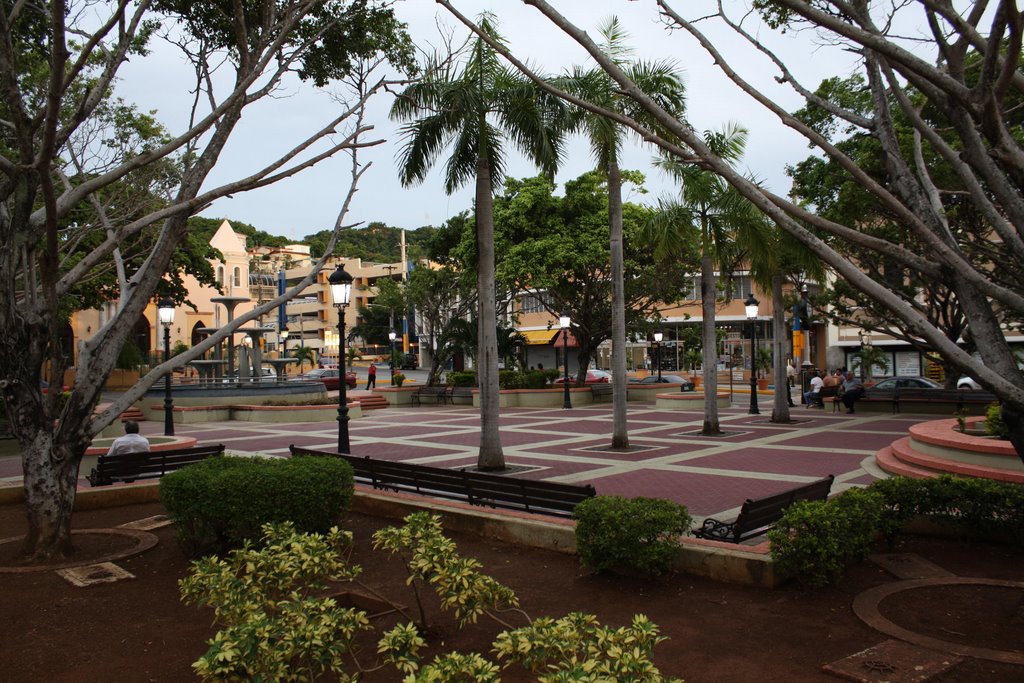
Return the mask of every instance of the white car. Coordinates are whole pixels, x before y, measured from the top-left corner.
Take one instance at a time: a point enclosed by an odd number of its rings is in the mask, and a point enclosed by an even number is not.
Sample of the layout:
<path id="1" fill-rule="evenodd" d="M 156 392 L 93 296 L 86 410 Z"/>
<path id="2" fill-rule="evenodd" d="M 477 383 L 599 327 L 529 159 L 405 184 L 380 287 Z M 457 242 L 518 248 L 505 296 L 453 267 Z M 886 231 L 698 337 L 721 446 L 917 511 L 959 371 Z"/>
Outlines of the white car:
<path id="1" fill-rule="evenodd" d="M 969 376 L 962 376 L 957 382 L 957 389 L 962 389 L 981 390 L 982 386 Z"/>

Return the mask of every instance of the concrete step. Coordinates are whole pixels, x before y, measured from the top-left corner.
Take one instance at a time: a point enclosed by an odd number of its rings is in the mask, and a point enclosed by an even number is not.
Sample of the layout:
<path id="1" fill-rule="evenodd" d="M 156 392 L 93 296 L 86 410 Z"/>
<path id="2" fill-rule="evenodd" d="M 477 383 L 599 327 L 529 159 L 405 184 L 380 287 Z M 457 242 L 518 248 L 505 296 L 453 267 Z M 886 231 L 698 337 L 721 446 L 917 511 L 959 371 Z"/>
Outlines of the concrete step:
<path id="1" fill-rule="evenodd" d="M 372 395 L 367 395 L 356 398 L 362 410 L 381 409 L 389 407 L 389 404 L 386 398 L 382 396 Z"/>
<path id="2" fill-rule="evenodd" d="M 134 408 L 128 408 L 120 414 L 120 421 L 123 423 L 127 421 L 135 421 L 137 422 L 146 421 L 145 414 L 140 409 Z"/>
<path id="3" fill-rule="evenodd" d="M 892 447 L 886 447 L 877 452 L 875 457 L 876 463 L 881 469 L 890 474 L 918 479 L 932 478 L 936 477 L 941 473 L 931 470 L 925 469 L 903 461 L 894 453 Z"/>

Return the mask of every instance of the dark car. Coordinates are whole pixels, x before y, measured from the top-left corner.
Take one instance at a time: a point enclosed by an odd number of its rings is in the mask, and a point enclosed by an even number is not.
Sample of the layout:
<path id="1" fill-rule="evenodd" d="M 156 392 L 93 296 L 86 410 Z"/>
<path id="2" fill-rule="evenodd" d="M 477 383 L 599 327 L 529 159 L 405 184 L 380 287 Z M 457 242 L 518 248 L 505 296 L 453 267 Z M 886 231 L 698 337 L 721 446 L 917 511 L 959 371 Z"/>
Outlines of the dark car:
<path id="1" fill-rule="evenodd" d="M 894 377 L 882 380 L 870 387 L 870 391 L 892 392 L 898 389 L 912 388 L 917 389 L 942 389 L 941 385 L 926 377 L 912 376 L 905 377 Z"/>
<path id="2" fill-rule="evenodd" d="M 318 368 L 298 376 L 295 381 L 319 381 L 323 383 L 327 390 L 338 390 L 340 387 L 340 374 L 338 368 Z M 357 378 L 355 373 L 351 371 L 346 371 L 345 376 L 346 385 L 350 389 L 355 389 L 357 385 Z"/>
<path id="3" fill-rule="evenodd" d="M 681 385 L 681 391 L 692 391 L 696 388 L 694 382 L 688 378 L 673 374 L 663 374 L 659 377 L 658 375 L 651 375 L 640 380 L 638 383 L 644 385 L 661 383 L 666 384 L 677 384 Z"/>

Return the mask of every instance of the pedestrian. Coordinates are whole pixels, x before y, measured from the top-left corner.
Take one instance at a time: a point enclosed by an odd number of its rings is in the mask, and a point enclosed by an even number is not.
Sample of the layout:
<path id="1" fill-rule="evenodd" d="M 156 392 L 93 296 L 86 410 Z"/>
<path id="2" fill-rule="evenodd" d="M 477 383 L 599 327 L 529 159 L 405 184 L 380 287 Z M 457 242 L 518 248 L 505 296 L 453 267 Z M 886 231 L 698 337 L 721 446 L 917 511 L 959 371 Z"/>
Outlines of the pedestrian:
<path id="1" fill-rule="evenodd" d="M 846 414 L 854 414 L 854 403 L 864 396 L 865 390 L 863 385 L 853 372 L 847 372 L 844 381 L 839 390 L 839 396 L 843 403 L 847 407 Z"/>
<path id="2" fill-rule="evenodd" d="M 139 426 L 137 422 L 129 420 L 124 423 L 124 435 L 114 440 L 109 449 L 107 455 L 122 455 L 134 453 L 146 453 L 150 452 L 150 443 L 146 438 L 139 433 Z"/>
<path id="3" fill-rule="evenodd" d="M 810 379 L 810 388 L 804 395 L 804 399 L 808 408 L 816 407 L 824 409 L 824 405 L 820 393 L 824 385 L 824 378 L 825 374 L 824 370 L 820 370 Z"/>
<path id="4" fill-rule="evenodd" d="M 366 389 L 368 390 L 374 388 L 375 388 L 376 374 L 376 368 L 375 364 L 371 362 L 368 369 L 368 376 Z"/>
<path id="5" fill-rule="evenodd" d="M 789 407 L 795 407 L 795 404 L 792 399 L 791 390 L 795 383 L 796 373 L 792 358 L 788 358 L 786 372 L 787 380 L 787 400 Z"/>

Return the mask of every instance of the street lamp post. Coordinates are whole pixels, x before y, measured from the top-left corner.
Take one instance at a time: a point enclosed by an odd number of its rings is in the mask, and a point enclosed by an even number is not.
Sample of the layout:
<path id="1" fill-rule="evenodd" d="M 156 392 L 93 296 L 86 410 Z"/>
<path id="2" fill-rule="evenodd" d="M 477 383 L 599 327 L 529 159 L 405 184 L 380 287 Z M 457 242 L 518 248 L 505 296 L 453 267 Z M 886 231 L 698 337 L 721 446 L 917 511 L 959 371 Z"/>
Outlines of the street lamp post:
<path id="1" fill-rule="evenodd" d="M 158 305 L 158 319 L 164 330 L 164 342 L 165 362 L 170 360 L 170 329 L 173 322 L 175 310 L 173 301 L 168 298 L 163 298 Z M 171 381 L 173 372 L 169 369 L 165 377 L 164 415 L 165 419 L 165 436 L 174 436 L 173 405 Z"/>
<path id="2" fill-rule="evenodd" d="M 745 309 L 747 318 L 751 321 L 751 328 L 752 332 L 751 337 L 752 342 L 751 351 L 751 378 L 750 382 L 751 392 L 750 406 L 748 412 L 750 414 L 759 414 L 759 410 L 757 402 L 757 374 L 756 370 L 757 358 L 756 321 L 757 321 L 759 301 L 751 294 L 745 302 Z"/>
<path id="3" fill-rule="evenodd" d="M 391 375 L 391 383 L 393 387 L 395 383 L 394 379 L 395 373 L 395 345 L 397 334 L 395 330 L 391 329 L 388 336 L 389 336 L 391 351 L 390 363 Z"/>
<path id="4" fill-rule="evenodd" d="M 281 339 L 282 347 L 282 359 L 287 359 L 287 342 L 290 333 L 286 323 L 279 329 L 279 338 Z M 285 363 L 281 365 L 282 375 L 282 380 L 286 379 L 287 375 L 287 364 Z"/>
<path id="5" fill-rule="evenodd" d="M 572 409 L 570 393 L 568 367 L 568 331 L 570 326 L 571 318 L 570 314 L 567 310 L 563 310 L 559 318 L 560 327 L 562 331 L 563 339 L 563 360 L 564 364 L 563 393 L 563 409 Z"/>
<path id="6" fill-rule="evenodd" d="M 661 343 L 663 339 L 663 331 L 659 330 L 653 333 L 654 343 L 655 341 L 656 358 L 658 383 L 661 383 L 662 377 L 662 365 L 661 350 L 662 348 Z"/>
<path id="7" fill-rule="evenodd" d="M 338 267 L 328 278 L 334 304 L 338 310 L 339 356 L 339 376 L 341 380 L 339 384 L 338 427 L 338 453 L 350 454 L 348 423 L 349 418 L 346 398 L 345 365 L 344 345 L 345 341 L 345 309 L 349 303 L 353 280 L 353 276 L 345 271 L 343 264 L 339 263 Z"/>
<path id="8" fill-rule="evenodd" d="M 860 365 L 860 378 L 862 382 L 866 380 L 868 374 L 868 370 L 865 363 L 863 351 L 871 347 L 872 342 L 870 332 L 866 331 L 862 331 L 860 335 L 861 347 L 862 351 Z"/>

